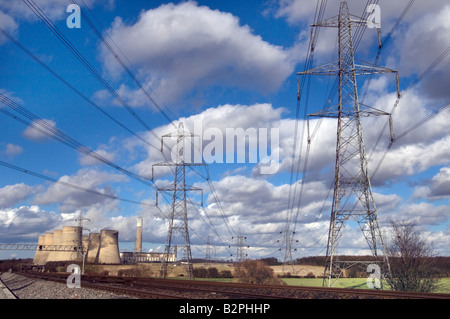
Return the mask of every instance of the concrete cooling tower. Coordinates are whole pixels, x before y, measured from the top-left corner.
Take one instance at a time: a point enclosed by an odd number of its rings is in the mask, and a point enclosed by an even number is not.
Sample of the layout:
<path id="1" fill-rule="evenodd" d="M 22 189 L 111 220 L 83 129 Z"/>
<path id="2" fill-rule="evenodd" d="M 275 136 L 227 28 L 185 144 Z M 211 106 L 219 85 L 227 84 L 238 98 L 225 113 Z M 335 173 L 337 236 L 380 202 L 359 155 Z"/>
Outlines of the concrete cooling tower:
<path id="1" fill-rule="evenodd" d="M 78 226 L 63 226 L 61 230 L 55 230 L 51 233 L 39 236 L 38 241 L 38 246 L 33 261 L 34 265 L 43 265 L 47 262 L 54 261 L 67 261 L 82 262 L 82 254 L 78 251 L 81 245 L 86 253 L 86 257 L 85 261 L 88 263 L 117 264 L 121 263 L 118 244 L 118 231 L 114 230 L 101 230 L 101 233 L 90 233 L 89 236 L 82 236 L 82 228 Z M 56 251 L 46 251 L 45 246 L 53 247 Z M 63 247 L 66 251 L 57 250 Z"/>
<path id="2" fill-rule="evenodd" d="M 41 250 L 41 249 L 44 245 L 44 235 L 39 235 L 38 238 L 38 246 L 33 260 L 33 264 L 38 265 L 44 265 L 46 262 L 46 257 L 47 259 L 46 252 Z"/>
<path id="3" fill-rule="evenodd" d="M 58 252 L 58 260 L 65 261 L 82 261 L 82 255 L 78 252 L 81 245 L 82 228 L 78 226 L 62 226 L 62 236 L 60 245 L 67 246 L 64 248 L 68 248 L 72 251 L 66 251 Z"/>
<path id="4" fill-rule="evenodd" d="M 100 244 L 100 233 L 90 233 L 89 235 L 88 244 L 88 248 L 87 252 L 86 261 L 88 263 L 98 263 L 98 255 Z"/>
<path id="5" fill-rule="evenodd" d="M 53 234 L 52 241 L 52 245 L 61 245 L 62 243 L 62 230 L 54 230 L 52 234 Z M 61 257 L 61 252 L 57 251 L 51 251 L 48 256 L 46 262 L 58 261 L 62 260 Z"/>
<path id="6" fill-rule="evenodd" d="M 119 264 L 121 263 L 118 245 L 118 231 L 114 230 L 101 230 L 100 237 L 100 245 L 98 257 L 98 263 L 105 264 Z"/>
<path id="7" fill-rule="evenodd" d="M 89 236 L 82 236 L 82 244 L 83 250 L 86 254 L 88 250 Z"/>
<path id="8" fill-rule="evenodd" d="M 45 233 L 44 236 L 44 246 L 54 245 L 53 244 L 53 233 Z M 51 251 L 44 251 L 43 258 L 45 261 L 46 263 L 50 256 L 51 257 L 52 257 L 52 253 L 55 253 Z"/>

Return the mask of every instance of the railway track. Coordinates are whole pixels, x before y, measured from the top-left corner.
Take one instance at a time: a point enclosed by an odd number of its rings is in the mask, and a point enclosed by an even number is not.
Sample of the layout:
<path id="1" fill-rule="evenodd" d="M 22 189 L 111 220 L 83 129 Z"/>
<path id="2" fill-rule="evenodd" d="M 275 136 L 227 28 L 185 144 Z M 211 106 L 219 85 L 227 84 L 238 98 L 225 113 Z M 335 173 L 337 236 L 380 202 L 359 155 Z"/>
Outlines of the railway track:
<path id="1" fill-rule="evenodd" d="M 450 294 L 432 294 L 388 291 L 353 289 L 272 285 L 259 285 L 223 282 L 199 281 L 172 279 L 142 278 L 93 275 L 81 275 L 82 287 L 105 290 L 134 296 L 138 298 L 155 299 L 450 299 Z M 58 281 L 65 283 L 70 273 L 52 273 L 22 272 L 18 274 L 39 279 Z"/>

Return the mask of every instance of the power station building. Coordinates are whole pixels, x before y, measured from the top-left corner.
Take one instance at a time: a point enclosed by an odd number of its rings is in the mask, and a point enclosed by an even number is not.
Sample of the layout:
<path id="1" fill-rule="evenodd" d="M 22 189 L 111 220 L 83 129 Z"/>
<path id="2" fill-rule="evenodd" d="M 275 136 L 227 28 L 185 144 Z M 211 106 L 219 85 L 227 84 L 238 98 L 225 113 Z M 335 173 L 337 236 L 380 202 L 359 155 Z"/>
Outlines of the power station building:
<path id="1" fill-rule="evenodd" d="M 142 217 L 138 217 L 137 220 L 136 241 L 135 250 L 134 252 L 120 252 L 120 257 L 123 263 L 126 264 L 146 263 L 161 262 L 164 257 L 164 253 L 154 252 L 142 252 L 142 235 L 143 221 Z M 177 258 L 177 250 L 175 245 L 174 254 L 169 254 L 168 259 L 169 262 L 176 262 Z"/>
<path id="2" fill-rule="evenodd" d="M 38 237 L 38 244 L 33 261 L 33 265 L 44 265 L 48 262 L 61 261 L 83 262 L 83 253 L 84 253 L 85 262 L 93 264 L 127 264 L 144 263 L 161 262 L 164 258 L 164 253 L 156 252 L 142 252 L 142 230 L 143 222 L 142 217 L 138 217 L 137 225 L 135 251 L 131 252 L 119 252 L 118 239 L 118 230 L 101 230 L 100 233 L 90 233 L 89 236 L 82 236 L 82 227 L 78 226 L 64 226 L 51 232 L 46 233 Z M 177 249 L 175 245 L 173 253 L 169 254 L 168 262 L 177 262 Z"/>
<path id="3" fill-rule="evenodd" d="M 34 265 L 44 265 L 48 262 L 57 261 L 65 261 L 82 262 L 83 256 L 83 252 L 86 252 L 85 260 L 89 263 L 108 264 L 121 264 L 118 243 L 118 231 L 114 230 L 103 230 L 99 233 L 90 233 L 89 236 L 82 236 L 82 227 L 76 226 L 63 226 L 61 230 L 55 230 L 51 233 L 47 233 L 38 237 L 38 246 L 33 261 Z"/>
<path id="4" fill-rule="evenodd" d="M 164 253 L 156 252 L 120 252 L 120 257 L 123 263 L 124 264 L 147 263 L 161 262 L 164 257 Z M 177 262 L 177 249 L 175 245 L 174 249 L 174 253 L 169 254 L 168 259 L 169 262 Z"/>

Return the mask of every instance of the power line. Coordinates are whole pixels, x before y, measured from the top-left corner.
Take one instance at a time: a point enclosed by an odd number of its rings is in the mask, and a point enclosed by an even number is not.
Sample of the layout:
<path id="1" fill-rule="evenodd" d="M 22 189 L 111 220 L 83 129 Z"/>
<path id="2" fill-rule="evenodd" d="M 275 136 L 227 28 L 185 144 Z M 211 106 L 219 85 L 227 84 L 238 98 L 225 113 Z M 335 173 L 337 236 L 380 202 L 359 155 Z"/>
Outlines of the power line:
<path id="1" fill-rule="evenodd" d="M 21 106 L 0 92 L 0 102 L 9 107 L 28 119 L 28 121 L 15 115 L 3 108 L 0 108 L 0 112 L 26 125 L 31 127 L 48 136 L 82 153 L 106 164 L 111 167 L 148 186 L 154 187 L 151 181 L 140 176 L 116 164 L 97 153 L 66 134 L 52 125 Z"/>
<path id="2" fill-rule="evenodd" d="M 76 88 L 68 82 L 51 68 L 36 56 L 16 39 L 0 27 L 0 32 L 7 38 L 39 64 L 45 69 L 53 75 L 60 81 L 72 90 L 100 112 L 118 125 L 131 134 L 136 137 L 143 142 L 153 148 L 158 150 L 160 149 L 150 143 L 142 137 L 133 131 L 123 124 L 118 120 L 112 116 L 101 107 L 95 103 L 89 98 Z"/>
<path id="3" fill-rule="evenodd" d="M 297 157 L 299 121 L 300 113 L 301 100 L 306 79 L 303 76 L 301 83 L 297 77 L 297 99 L 296 116 L 294 134 L 294 139 L 292 160 L 290 172 L 290 178 L 288 198 L 288 205 L 285 226 L 285 232 L 283 241 L 285 248 L 284 264 L 292 262 L 291 247 L 292 243 L 292 239 L 290 236 L 290 230 L 292 222 L 292 217 L 297 190 L 297 183 L 295 183 L 294 189 L 292 192 L 292 185 L 294 181 L 294 171 Z M 311 67 L 313 63 L 315 48 L 318 38 L 320 30 L 312 28 L 307 54 L 304 66 L 304 72 Z M 314 24 L 322 19 L 327 5 L 327 0 L 318 0 L 316 6 L 314 18 Z M 303 136 L 305 132 L 305 125 L 303 125 L 302 138 L 301 136 L 299 150 L 297 167 L 295 180 L 298 180 L 299 176 L 300 159 L 303 146 Z M 309 99 L 310 81 L 308 81 L 306 101 L 304 111 L 303 118 L 305 118 L 307 113 Z M 302 184 L 304 185 L 305 175 L 303 172 Z"/>
<path id="4" fill-rule="evenodd" d="M 87 188 L 60 180 L 35 172 L 31 170 L 20 167 L 0 160 L 0 165 L 17 171 L 37 177 L 45 180 L 81 191 L 104 197 L 129 203 L 153 207 L 156 205 L 143 202 L 140 202 L 123 198 L 118 196 L 112 195 L 105 193 L 92 189 Z"/>
<path id="5" fill-rule="evenodd" d="M 97 36 L 102 42 L 115 59 L 116 59 L 125 71 L 137 85 L 142 91 L 152 104 L 156 106 L 159 111 L 160 111 L 170 124 L 172 124 L 176 129 L 176 127 L 172 120 L 169 116 L 162 108 L 145 89 L 141 82 L 137 77 L 140 74 L 134 70 L 134 73 L 131 69 L 133 68 L 130 62 L 130 68 L 126 64 L 108 42 L 95 25 L 94 23 L 85 12 L 84 10 L 80 10 L 83 17 Z M 107 35 L 119 50 L 128 62 L 129 61 L 117 45 L 107 33 Z M 95 18 L 86 5 L 83 0 L 84 4 L 91 15 Z M 78 5 L 75 0 L 71 0 L 73 3 Z M 170 111 L 166 105 L 166 108 Z M 97 22 L 99 20 L 95 19 Z"/>
<path id="6" fill-rule="evenodd" d="M 233 230 L 230 225 L 224 209 L 220 200 L 219 199 L 217 192 L 214 186 L 214 185 L 209 177 L 209 173 L 207 171 L 207 175 L 206 177 L 199 172 L 191 166 L 188 167 L 198 175 L 207 181 L 213 196 L 215 202 L 218 208 L 220 214 L 231 236 L 236 236 L 236 234 Z"/>
<path id="7" fill-rule="evenodd" d="M 154 131 L 151 128 L 133 109 L 112 87 L 86 59 L 76 48 L 52 22 L 39 7 L 35 4 L 33 0 L 24 0 L 27 5 L 36 15 L 47 27 L 60 41 L 81 63 L 108 91 L 143 127 L 150 131 L 157 139 L 158 137 Z"/>
<path id="8" fill-rule="evenodd" d="M 447 58 L 450 53 L 450 46 L 445 50 L 414 80 L 404 92 L 401 96 L 398 96 L 396 100 L 392 109 L 391 114 L 395 112 L 401 98 L 402 98 L 424 79 L 446 58 Z M 448 101 L 437 108 L 436 107 L 436 111 L 415 124 L 395 138 L 403 137 L 429 121 L 444 109 L 448 107 Z M 395 141 L 394 139 L 385 150 L 381 158 L 372 174 L 373 177 L 378 171 L 388 152 L 391 148 Z M 375 151 L 375 149 L 378 144 L 380 140 L 381 134 L 378 138 L 372 151 L 370 157 Z M 386 127 L 385 126 L 382 133 Z"/>

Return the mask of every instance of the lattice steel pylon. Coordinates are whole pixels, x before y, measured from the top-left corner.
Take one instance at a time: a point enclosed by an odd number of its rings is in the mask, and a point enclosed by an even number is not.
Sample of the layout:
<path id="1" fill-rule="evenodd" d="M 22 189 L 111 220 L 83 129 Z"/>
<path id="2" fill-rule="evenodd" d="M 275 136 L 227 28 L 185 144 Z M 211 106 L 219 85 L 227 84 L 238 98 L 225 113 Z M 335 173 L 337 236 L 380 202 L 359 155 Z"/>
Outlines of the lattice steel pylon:
<path id="1" fill-rule="evenodd" d="M 171 253 L 173 254 L 174 239 L 177 232 L 181 233 L 184 242 L 184 256 L 186 268 L 189 279 L 193 279 L 193 274 L 192 257 L 188 224 L 187 205 L 186 201 L 187 197 L 186 193 L 192 191 L 201 191 L 203 196 L 202 189 L 192 186 L 186 184 L 186 166 L 192 166 L 207 165 L 202 163 L 191 163 L 185 161 L 185 138 L 189 137 L 193 138 L 196 135 L 184 131 L 184 124 L 180 121 L 177 131 L 169 134 L 161 136 L 161 151 L 163 151 L 164 142 L 164 138 L 169 138 L 176 139 L 176 144 L 172 152 L 172 162 L 166 162 L 154 164 L 152 168 L 152 176 L 154 166 L 168 166 L 173 167 L 174 179 L 174 183 L 165 187 L 157 188 L 156 197 L 156 202 L 158 206 L 158 192 L 172 192 L 172 197 L 169 218 L 169 227 L 166 239 L 165 249 L 161 263 L 160 273 L 160 277 L 166 278 Z M 179 247 L 183 245 L 176 245 Z"/>
<path id="2" fill-rule="evenodd" d="M 239 228 L 238 234 L 235 238 L 233 235 L 232 240 L 236 239 L 236 263 L 240 263 L 244 261 L 246 259 L 247 255 L 244 251 L 245 249 L 245 241 L 247 238 L 247 237 L 242 235 L 241 231 Z M 249 246 L 246 247 L 249 248 Z"/>
<path id="3" fill-rule="evenodd" d="M 371 263 L 379 264 L 384 274 L 390 275 L 390 268 L 383 237 L 380 228 L 370 180 L 361 117 L 388 115 L 391 131 L 391 140 L 393 140 L 392 119 L 390 114 L 363 104 L 358 100 L 357 76 L 387 73 L 395 73 L 397 82 L 397 93 L 400 97 L 398 72 L 390 69 L 355 60 L 352 33 L 352 27 L 367 27 L 367 20 L 350 14 L 346 1 L 341 3 L 338 15 L 312 25 L 311 27 L 325 27 L 338 28 L 338 37 L 339 53 L 338 60 L 297 74 L 302 75 L 326 75 L 339 77 L 338 98 L 338 103 L 315 113 L 309 114 L 308 117 L 338 118 L 334 189 L 326 256 L 323 286 L 332 286 L 333 281 L 342 275 L 343 270 L 357 264 L 364 264 L 363 261 L 354 260 L 350 261 L 336 259 L 336 249 L 342 236 L 344 225 L 350 217 L 354 218 L 362 231 L 374 258 Z M 383 252 L 382 260 L 379 254 L 379 249 Z"/>

